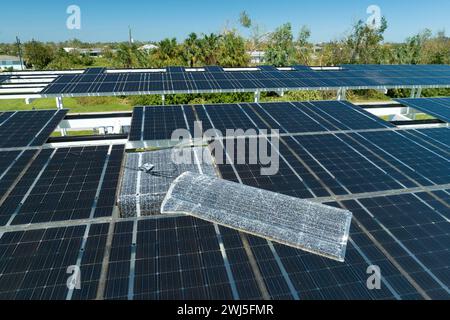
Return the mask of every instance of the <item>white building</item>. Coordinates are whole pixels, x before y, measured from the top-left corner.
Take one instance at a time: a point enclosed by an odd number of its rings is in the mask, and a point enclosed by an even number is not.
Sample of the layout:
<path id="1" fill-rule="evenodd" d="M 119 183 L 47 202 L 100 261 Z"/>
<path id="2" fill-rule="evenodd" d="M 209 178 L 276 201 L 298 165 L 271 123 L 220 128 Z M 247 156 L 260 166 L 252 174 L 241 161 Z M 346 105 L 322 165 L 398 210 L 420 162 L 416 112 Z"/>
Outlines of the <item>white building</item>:
<path id="1" fill-rule="evenodd" d="M 20 59 L 19 57 L 3 55 L 0 55 L 0 69 L 3 70 L 12 68 L 14 70 L 25 70 L 25 65 L 22 63 L 21 65 Z"/>
<path id="2" fill-rule="evenodd" d="M 263 64 L 265 61 L 265 52 L 263 51 L 251 51 L 246 53 L 251 56 L 251 64 L 257 65 L 259 64 Z"/>
<path id="3" fill-rule="evenodd" d="M 150 51 L 156 49 L 158 49 L 158 46 L 151 44 L 147 44 L 142 46 L 138 49 L 140 50 L 143 51 Z"/>
<path id="4" fill-rule="evenodd" d="M 102 57 L 103 55 L 104 49 L 100 48 L 94 48 L 84 49 L 68 47 L 64 47 L 66 48 L 62 48 L 68 53 L 77 52 L 80 54 L 85 55 L 92 57 Z"/>

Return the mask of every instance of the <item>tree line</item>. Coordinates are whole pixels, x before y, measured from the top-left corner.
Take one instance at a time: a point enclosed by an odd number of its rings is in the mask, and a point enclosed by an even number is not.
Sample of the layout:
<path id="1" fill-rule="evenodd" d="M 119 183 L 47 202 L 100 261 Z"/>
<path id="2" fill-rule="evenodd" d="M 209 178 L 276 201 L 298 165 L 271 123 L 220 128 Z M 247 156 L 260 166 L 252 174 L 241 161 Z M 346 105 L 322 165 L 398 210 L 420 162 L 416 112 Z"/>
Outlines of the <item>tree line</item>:
<path id="1" fill-rule="evenodd" d="M 287 66 L 297 64 L 331 66 L 343 64 L 450 64 L 450 39 L 443 30 L 435 34 L 429 30 L 425 30 L 407 39 L 402 43 L 389 43 L 384 41 L 384 36 L 389 24 L 383 17 L 381 27 L 377 29 L 372 28 L 362 21 L 355 22 L 350 32 L 339 39 L 317 46 L 310 41 L 311 30 L 305 25 L 295 34 L 290 23 L 283 24 L 271 32 L 264 32 L 261 26 L 253 22 L 248 13 L 242 12 L 239 18 L 240 28 L 226 29 L 219 33 L 201 34 L 191 33 L 184 41 L 179 42 L 174 38 L 168 38 L 155 43 L 156 48 L 151 50 L 141 50 L 142 43 L 84 43 L 76 39 L 60 43 L 45 43 L 34 40 L 25 43 L 22 49 L 27 67 L 38 70 L 53 69 L 73 69 L 100 66 L 122 68 L 154 68 L 168 66 L 181 66 L 194 67 L 208 65 L 219 65 L 225 67 L 245 67 L 251 64 L 249 52 L 262 50 L 265 54 L 264 64 L 278 66 Z M 66 52 L 63 47 L 88 48 L 99 47 L 103 48 L 103 58 L 94 58 L 76 51 Z M 14 44 L 0 44 L 0 54 L 17 55 L 18 47 Z M 246 39 L 238 30 L 248 29 L 250 34 Z"/>

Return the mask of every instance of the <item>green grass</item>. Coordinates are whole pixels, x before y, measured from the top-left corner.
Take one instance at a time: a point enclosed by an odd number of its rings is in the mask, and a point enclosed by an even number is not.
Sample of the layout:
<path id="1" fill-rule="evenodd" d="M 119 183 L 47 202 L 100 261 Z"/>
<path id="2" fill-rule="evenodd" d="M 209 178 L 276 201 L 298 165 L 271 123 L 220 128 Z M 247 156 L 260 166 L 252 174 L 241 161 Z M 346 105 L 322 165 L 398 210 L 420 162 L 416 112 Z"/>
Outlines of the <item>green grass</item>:
<path id="1" fill-rule="evenodd" d="M 63 103 L 65 108 L 70 109 L 70 113 L 79 113 L 102 112 L 129 111 L 132 110 L 132 106 L 126 100 L 113 97 L 98 98 L 94 97 L 92 98 L 64 98 Z M 10 100 L 0 100 L 0 111 L 16 111 L 31 110 L 34 108 L 39 110 L 46 109 L 56 109 L 56 103 L 55 99 L 50 98 L 48 99 L 40 99 L 34 100 L 31 104 L 27 105 L 23 99 L 19 100 L 18 99 Z"/>
<path id="2" fill-rule="evenodd" d="M 95 130 L 66 130 L 67 136 L 89 136 L 98 134 L 99 133 Z M 62 136 L 60 131 L 58 130 L 59 131 L 54 131 L 51 135 L 51 137 L 60 137 Z"/>

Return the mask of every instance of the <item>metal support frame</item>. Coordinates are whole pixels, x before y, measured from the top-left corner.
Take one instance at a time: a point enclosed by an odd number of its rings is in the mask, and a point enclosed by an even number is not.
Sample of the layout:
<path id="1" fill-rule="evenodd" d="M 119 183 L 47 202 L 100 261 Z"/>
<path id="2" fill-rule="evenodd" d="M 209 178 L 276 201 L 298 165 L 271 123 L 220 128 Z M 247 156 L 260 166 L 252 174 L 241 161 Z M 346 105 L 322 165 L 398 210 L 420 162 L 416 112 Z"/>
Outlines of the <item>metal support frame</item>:
<path id="1" fill-rule="evenodd" d="M 279 90 L 275 93 L 280 97 L 284 97 L 284 92 L 285 94 L 284 90 Z"/>
<path id="2" fill-rule="evenodd" d="M 346 94 L 347 90 L 344 88 L 340 88 L 339 90 L 338 88 L 337 95 L 337 99 L 338 101 L 345 100 L 346 100 Z"/>
<path id="3" fill-rule="evenodd" d="M 163 95 L 165 94 L 161 95 L 162 100 L 162 104 L 164 107 L 165 103 L 165 95 Z"/>
<path id="4" fill-rule="evenodd" d="M 260 91 L 256 91 L 254 94 L 254 101 L 255 103 L 259 103 L 260 101 L 260 96 L 261 92 Z"/>
<path id="5" fill-rule="evenodd" d="M 419 88 L 415 88 L 411 89 L 411 98 L 420 98 L 422 93 L 422 87 L 417 87 Z"/>
<path id="6" fill-rule="evenodd" d="M 36 99 L 32 98 L 25 98 L 25 101 L 26 105 L 29 105 Z"/>
<path id="7" fill-rule="evenodd" d="M 64 109 L 63 99 L 60 95 L 59 97 L 54 98 L 56 99 L 56 105 L 58 110 Z"/>

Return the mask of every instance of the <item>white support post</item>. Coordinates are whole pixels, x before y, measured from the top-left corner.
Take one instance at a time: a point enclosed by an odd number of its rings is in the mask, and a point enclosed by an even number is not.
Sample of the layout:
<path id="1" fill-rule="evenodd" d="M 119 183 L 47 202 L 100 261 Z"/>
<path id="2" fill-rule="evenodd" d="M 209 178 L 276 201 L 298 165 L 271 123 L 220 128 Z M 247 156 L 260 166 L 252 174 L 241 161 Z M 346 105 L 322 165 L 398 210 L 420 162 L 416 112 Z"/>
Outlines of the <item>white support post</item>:
<path id="1" fill-rule="evenodd" d="M 416 98 L 420 98 L 422 93 L 422 89 L 423 88 L 419 87 L 416 92 Z"/>
<path id="2" fill-rule="evenodd" d="M 337 95 L 337 100 L 339 101 L 346 100 L 346 89 L 342 88 L 340 88 L 339 90 L 338 88 Z"/>
<path id="3" fill-rule="evenodd" d="M 162 104 L 164 107 L 165 103 L 165 95 L 164 94 L 160 97 L 162 97 Z"/>
<path id="4" fill-rule="evenodd" d="M 414 99 L 415 97 L 416 99 L 416 89 L 414 88 L 411 89 L 411 94 L 410 98 Z"/>
<path id="5" fill-rule="evenodd" d="M 25 101 L 26 105 L 28 105 L 32 103 L 35 99 L 31 98 L 26 98 Z"/>
<path id="6" fill-rule="evenodd" d="M 259 103 L 260 101 L 260 91 L 256 91 L 254 95 L 254 101 L 255 103 Z"/>
<path id="7" fill-rule="evenodd" d="M 276 92 L 279 97 L 284 97 L 284 90 L 279 90 Z"/>
<path id="8" fill-rule="evenodd" d="M 66 137 L 67 135 L 67 130 L 64 128 L 60 128 L 60 132 L 62 137 Z"/>
<path id="9" fill-rule="evenodd" d="M 57 109 L 62 110 L 60 109 L 64 109 L 63 101 L 62 97 L 56 97 L 56 101 Z"/>

